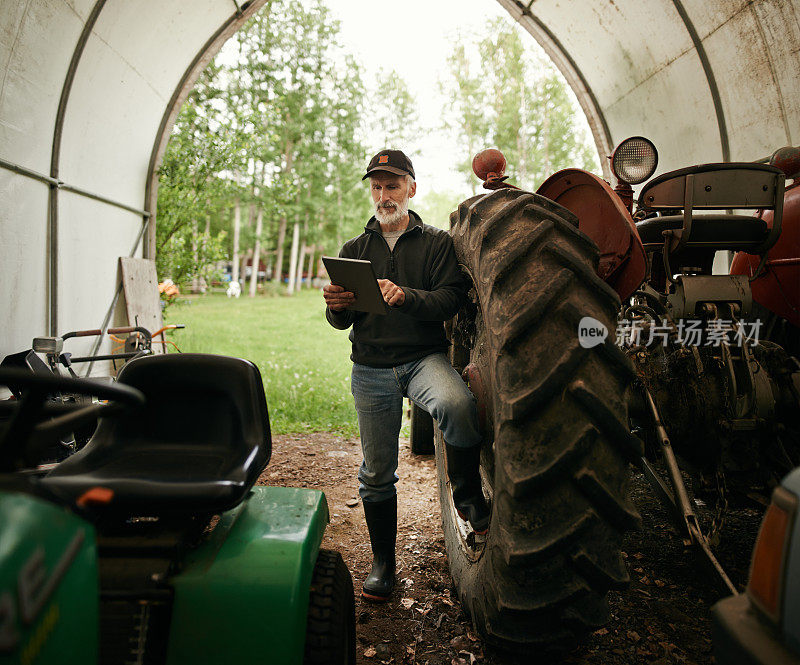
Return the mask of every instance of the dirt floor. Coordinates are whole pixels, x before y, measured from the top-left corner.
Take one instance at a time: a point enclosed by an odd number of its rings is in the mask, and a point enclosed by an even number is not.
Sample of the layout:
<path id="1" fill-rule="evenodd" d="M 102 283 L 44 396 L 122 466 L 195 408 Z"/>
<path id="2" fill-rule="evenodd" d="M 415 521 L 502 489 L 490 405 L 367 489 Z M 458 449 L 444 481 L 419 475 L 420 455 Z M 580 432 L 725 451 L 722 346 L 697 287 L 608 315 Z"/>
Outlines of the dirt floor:
<path id="1" fill-rule="evenodd" d="M 325 491 L 331 516 L 323 547 L 340 551 L 353 576 L 356 597 L 357 663 L 368 664 L 470 665 L 474 662 L 501 665 L 510 661 L 483 645 L 454 595 L 446 558 L 437 497 L 434 457 L 411 455 L 406 441 L 401 441 L 398 532 L 398 585 L 389 603 L 377 605 L 360 600 L 361 582 L 369 569 L 371 556 L 361 503 L 357 493 L 356 474 L 361 459 L 358 439 L 321 434 L 274 436 L 273 457 L 260 482 L 275 485 L 316 488 Z M 586 644 L 567 656 L 563 663 L 622 664 L 713 663 L 709 607 L 720 597 L 707 582 L 708 577 L 681 543 L 643 477 L 636 474 L 632 494 L 643 519 L 643 529 L 626 537 L 624 553 L 632 580 L 629 589 L 609 594 L 612 618 L 608 626 L 595 632 Z M 740 590 L 746 581 L 751 549 L 760 523 L 760 511 L 739 508 L 728 512 L 716 553 Z"/>

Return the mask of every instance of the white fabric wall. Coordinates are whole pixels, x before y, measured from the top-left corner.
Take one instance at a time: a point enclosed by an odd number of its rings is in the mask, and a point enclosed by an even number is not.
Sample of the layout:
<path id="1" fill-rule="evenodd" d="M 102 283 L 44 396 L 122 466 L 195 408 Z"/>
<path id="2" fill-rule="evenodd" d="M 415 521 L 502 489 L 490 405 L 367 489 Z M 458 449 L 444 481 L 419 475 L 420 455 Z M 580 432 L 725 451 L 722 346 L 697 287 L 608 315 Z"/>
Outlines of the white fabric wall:
<path id="1" fill-rule="evenodd" d="M 654 141 L 660 153 L 659 172 L 723 158 L 719 128 L 708 81 L 695 46 L 673 0 L 537 0 L 530 7 L 534 16 L 546 25 L 586 79 L 609 126 L 612 146 L 628 136 L 642 134 Z M 792 0 L 682 0 L 682 4 L 704 48 L 717 85 L 728 134 L 731 161 L 747 161 L 765 157 L 779 147 L 800 141 L 800 4 Z M 515 0 L 498 1 L 547 48 L 533 21 Z"/>
<path id="2" fill-rule="evenodd" d="M 0 157 L 44 174 L 49 172 L 53 128 L 62 85 L 86 13 L 79 7 L 71 6 L 59 0 L 46 0 L 34 3 L 0 0 Z M 47 294 L 47 248 L 48 186 L 0 168 L 0 314 L 0 357 L 30 346 L 32 336 L 46 334 L 48 305 Z"/>
<path id="3" fill-rule="evenodd" d="M 46 185 L 0 169 L 0 268 L 0 359 L 9 353 L 19 351 L 30 347 L 32 337 L 46 333 L 48 305 L 47 294 L 47 255 L 44 245 L 47 235 L 48 206 Z"/>
<path id="4" fill-rule="evenodd" d="M 139 210 L 145 206 L 145 188 L 151 154 L 163 117 L 183 75 L 211 36 L 237 11 L 232 0 L 197 0 L 182 2 L 107 0 L 90 34 L 76 70 L 63 123 L 58 176 L 64 182 Z M 0 0 L 0 158 L 49 176 L 58 102 L 76 43 L 95 4 L 94 0 Z M 143 223 L 141 215 L 61 190 L 58 195 L 58 332 L 99 327 L 117 289 L 118 257 L 129 255 Z M 0 310 L 3 322 L 0 332 L 0 357 L 30 346 L 32 337 L 49 334 L 49 294 L 48 185 L 0 168 Z M 89 351 L 92 339 L 68 341 L 69 350 L 80 356 Z M 143 256 L 140 243 L 136 256 Z"/>

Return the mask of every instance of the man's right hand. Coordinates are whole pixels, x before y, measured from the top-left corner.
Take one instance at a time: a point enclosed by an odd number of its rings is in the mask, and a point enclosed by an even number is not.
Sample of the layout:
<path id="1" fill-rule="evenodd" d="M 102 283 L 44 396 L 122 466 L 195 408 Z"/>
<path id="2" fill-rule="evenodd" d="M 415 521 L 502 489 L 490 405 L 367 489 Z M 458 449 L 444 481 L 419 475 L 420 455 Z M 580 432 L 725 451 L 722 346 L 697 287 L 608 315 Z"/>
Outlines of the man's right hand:
<path id="1" fill-rule="evenodd" d="M 353 304 L 355 300 L 355 295 L 351 292 L 347 291 L 342 287 L 334 284 L 330 284 L 323 287 L 323 297 L 328 307 L 333 311 L 337 312 L 342 311 Z"/>

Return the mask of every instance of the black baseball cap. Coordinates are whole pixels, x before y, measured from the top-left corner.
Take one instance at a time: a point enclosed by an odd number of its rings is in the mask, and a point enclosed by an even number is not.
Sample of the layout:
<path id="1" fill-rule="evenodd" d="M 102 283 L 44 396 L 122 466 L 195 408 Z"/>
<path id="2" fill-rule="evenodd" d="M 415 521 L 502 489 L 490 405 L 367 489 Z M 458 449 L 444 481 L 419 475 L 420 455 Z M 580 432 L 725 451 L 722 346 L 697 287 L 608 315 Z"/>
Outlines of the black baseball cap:
<path id="1" fill-rule="evenodd" d="M 377 153 L 370 161 L 366 173 L 362 178 L 362 181 L 374 173 L 381 171 L 392 173 L 398 175 L 410 175 L 413 179 L 415 176 L 413 166 L 409 158 L 401 150 L 394 150 L 386 149 Z"/>

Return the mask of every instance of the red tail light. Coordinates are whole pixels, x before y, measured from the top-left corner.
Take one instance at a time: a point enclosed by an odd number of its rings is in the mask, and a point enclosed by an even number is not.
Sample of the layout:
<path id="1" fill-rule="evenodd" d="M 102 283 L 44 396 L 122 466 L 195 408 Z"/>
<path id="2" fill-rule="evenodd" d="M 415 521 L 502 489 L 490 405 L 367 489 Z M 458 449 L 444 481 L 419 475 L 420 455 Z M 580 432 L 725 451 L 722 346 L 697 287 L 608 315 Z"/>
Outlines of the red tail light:
<path id="1" fill-rule="evenodd" d="M 797 504 L 797 497 L 780 486 L 773 492 L 772 501 L 762 522 L 754 550 L 747 593 L 757 607 L 774 622 L 779 623 L 781 613 L 785 559 Z"/>

